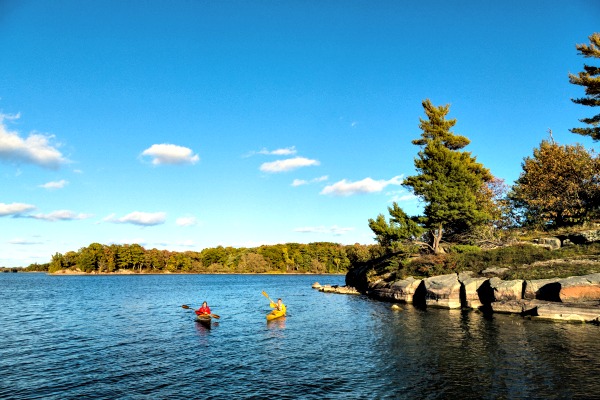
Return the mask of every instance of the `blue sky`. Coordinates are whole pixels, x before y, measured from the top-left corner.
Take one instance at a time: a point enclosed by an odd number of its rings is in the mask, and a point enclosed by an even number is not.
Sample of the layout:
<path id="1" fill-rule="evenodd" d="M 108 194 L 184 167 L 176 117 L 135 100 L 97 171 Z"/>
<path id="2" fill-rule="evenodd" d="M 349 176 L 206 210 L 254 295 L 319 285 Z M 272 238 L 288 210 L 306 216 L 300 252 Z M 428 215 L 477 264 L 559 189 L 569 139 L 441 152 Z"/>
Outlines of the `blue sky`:
<path id="1" fill-rule="evenodd" d="M 596 1 L 306 1 L 3 1 L 0 9 L 0 266 L 22 266 L 49 261 L 54 253 L 80 249 L 92 243 L 139 243 L 145 247 L 183 251 L 219 246 L 250 247 L 273 243 L 328 241 L 346 244 L 374 242 L 367 222 L 396 201 L 410 214 L 419 213 L 419 202 L 399 184 L 414 171 L 413 159 L 419 149 L 410 142 L 420 135 L 421 101 L 428 98 L 436 105 L 451 104 L 449 117 L 458 119 L 454 131 L 472 139 L 468 149 L 498 177 L 511 184 L 521 172 L 521 162 L 552 131 L 556 141 L 598 148 L 595 142 L 567 131 L 598 111 L 570 102 L 584 90 L 569 83 L 567 74 L 581 71 L 585 60 L 577 54 L 575 43 L 589 43 L 588 35 L 600 30 L 600 3 Z"/>

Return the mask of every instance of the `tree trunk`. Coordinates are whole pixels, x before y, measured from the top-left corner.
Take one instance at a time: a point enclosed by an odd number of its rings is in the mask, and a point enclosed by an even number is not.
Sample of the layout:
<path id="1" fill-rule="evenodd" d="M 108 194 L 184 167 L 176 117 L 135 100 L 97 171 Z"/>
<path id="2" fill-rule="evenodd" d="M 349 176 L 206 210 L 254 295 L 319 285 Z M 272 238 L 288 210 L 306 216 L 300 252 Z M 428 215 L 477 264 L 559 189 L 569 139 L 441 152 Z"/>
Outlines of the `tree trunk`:
<path id="1" fill-rule="evenodd" d="M 436 254 L 438 253 L 442 253 L 444 252 L 440 245 L 442 237 L 442 224 L 440 223 L 437 228 L 438 229 L 431 230 L 430 233 L 432 237 L 432 246 L 433 250 Z"/>

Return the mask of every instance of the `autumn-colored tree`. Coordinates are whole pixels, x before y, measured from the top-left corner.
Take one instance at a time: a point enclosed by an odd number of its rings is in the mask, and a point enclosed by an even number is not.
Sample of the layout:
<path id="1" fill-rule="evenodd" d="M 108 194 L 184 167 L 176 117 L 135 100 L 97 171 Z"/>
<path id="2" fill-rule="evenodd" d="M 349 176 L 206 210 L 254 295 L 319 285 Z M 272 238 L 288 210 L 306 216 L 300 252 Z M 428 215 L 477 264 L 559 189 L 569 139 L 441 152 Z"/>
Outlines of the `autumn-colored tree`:
<path id="1" fill-rule="evenodd" d="M 483 223 L 491 218 L 490 214 L 478 204 L 478 193 L 484 184 L 492 179 L 492 174 L 467 151 L 458 151 L 470 143 L 469 138 L 454 134 L 451 130 L 456 123 L 456 119 L 446 119 L 450 105 L 436 107 L 427 99 L 422 103 L 427 119 L 420 119 L 421 138 L 411 141 L 422 148 L 414 162 L 418 174 L 405 179 L 403 184 L 425 203 L 424 216 L 419 219 L 423 227 L 428 230 L 430 245 L 434 252 L 442 251 L 440 244 L 444 233 L 458 233 L 469 229 L 475 225 Z"/>
<path id="2" fill-rule="evenodd" d="M 600 203 L 600 158 L 580 145 L 560 145 L 551 140 L 543 140 L 538 148 L 534 149 L 532 157 L 526 157 L 522 165 L 523 171 L 515 183 L 509 196 L 514 208 L 521 211 L 522 224 L 560 227 L 584 222 L 597 214 Z"/>
<path id="3" fill-rule="evenodd" d="M 578 73 L 577 75 L 569 74 L 570 83 L 585 87 L 585 97 L 571 100 L 575 103 L 593 107 L 600 106 L 600 67 L 593 66 L 584 64 L 584 71 Z M 600 33 L 595 33 L 589 36 L 590 44 L 580 44 L 576 45 L 579 54 L 586 58 L 595 58 L 600 59 Z M 600 113 L 590 118 L 581 119 L 580 121 L 591 126 L 583 128 L 572 128 L 571 132 L 592 137 L 595 140 L 600 140 Z"/>

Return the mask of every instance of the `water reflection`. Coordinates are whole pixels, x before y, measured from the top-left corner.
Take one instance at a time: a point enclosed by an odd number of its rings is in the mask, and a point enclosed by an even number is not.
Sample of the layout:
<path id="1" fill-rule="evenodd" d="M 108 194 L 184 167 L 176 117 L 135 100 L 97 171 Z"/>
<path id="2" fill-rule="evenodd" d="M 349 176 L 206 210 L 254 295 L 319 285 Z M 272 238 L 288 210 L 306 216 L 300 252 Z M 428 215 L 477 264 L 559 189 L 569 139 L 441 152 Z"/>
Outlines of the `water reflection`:
<path id="1" fill-rule="evenodd" d="M 380 396 L 400 396 L 418 393 L 417 397 L 440 398 L 572 398 L 574 393 L 590 394 L 598 385 L 589 370 L 600 371 L 600 362 L 590 354 L 590 348 L 595 348 L 598 331 L 593 325 L 551 324 L 528 320 L 512 315 L 499 315 L 487 316 L 479 312 L 435 309 L 421 310 L 406 305 L 401 312 L 380 313 L 380 322 L 378 326 L 376 346 L 380 352 L 374 356 L 379 368 L 389 376 L 391 381 Z M 574 381 L 572 376 L 582 376 Z"/>
<path id="2" fill-rule="evenodd" d="M 273 330 L 281 330 L 285 329 L 286 325 L 286 317 L 282 317 L 272 320 L 267 320 L 267 325 L 268 329 Z"/>

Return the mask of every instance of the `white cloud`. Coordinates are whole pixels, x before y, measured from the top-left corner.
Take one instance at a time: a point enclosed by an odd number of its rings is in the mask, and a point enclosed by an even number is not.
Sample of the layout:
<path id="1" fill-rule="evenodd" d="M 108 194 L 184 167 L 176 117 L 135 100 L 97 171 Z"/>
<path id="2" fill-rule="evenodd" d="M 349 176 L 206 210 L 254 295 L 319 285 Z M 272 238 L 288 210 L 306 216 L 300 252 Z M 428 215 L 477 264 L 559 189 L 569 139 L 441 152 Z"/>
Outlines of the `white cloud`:
<path id="1" fill-rule="evenodd" d="M 278 149 L 268 152 L 264 153 L 265 149 L 260 152 L 261 154 L 278 155 L 280 156 L 293 155 L 297 153 L 295 146 L 290 147 Z"/>
<path id="2" fill-rule="evenodd" d="M 114 213 L 103 219 L 105 222 L 120 223 L 127 223 L 136 225 L 147 226 L 152 226 L 162 224 L 166 221 L 166 213 L 164 212 L 149 213 L 136 211 L 119 218 L 115 218 Z"/>
<path id="3" fill-rule="evenodd" d="M 394 202 L 398 203 L 405 202 L 409 202 L 413 201 L 418 200 L 418 197 L 411 193 L 406 193 L 404 194 L 397 194 L 393 196 L 390 200 L 390 202 Z"/>
<path id="4" fill-rule="evenodd" d="M 256 154 L 265 155 L 275 155 L 282 156 L 293 155 L 297 153 L 295 146 L 291 146 L 291 147 L 277 149 L 275 150 L 269 150 L 265 148 L 262 149 L 258 151 L 252 151 L 245 155 L 244 157 L 248 157 L 252 156 Z"/>
<path id="5" fill-rule="evenodd" d="M 143 151 L 141 155 L 152 157 L 152 165 L 159 165 L 168 164 L 172 165 L 179 164 L 196 164 L 200 159 L 198 155 L 194 154 L 192 150 L 188 148 L 171 144 L 155 144 Z"/>
<path id="6" fill-rule="evenodd" d="M 92 217 L 92 215 L 90 214 L 79 213 L 79 214 L 69 210 L 59 210 L 46 214 L 33 214 L 26 217 L 36 219 L 43 220 L 52 222 L 59 221 L 80 220 L 85 219 Z"/>
<path id="7" fill-rule="evenodd" d="M 63 180 L 58 181 L 54 181 L 48 182 L 38 186 L 42 188 L 51 190 L 64 188 L 69 182 L 63 179 Z"/>
<path id="8" fill-rule="evenodd" d="M 369 177 L 357 182 L 350 182 L 344 179 L 331 185 L 326 186 L 321 192 L 322 195 L 347 196 L 358 194 L 380 192 L 389 185 L 401 185 L 402 181 L 402 176 L 396 176 L 388 180 L 374 180 Z"/>
<path id="9" fill-rule="evenodd" d="M 54 137 L 53 135 L 47 135 L 40 133 L 30 133 L 28 137 L 24 139 L 20 136 L 18 132 L 9 131 L 3 120 L 17 120 L 21 115 L 9 116 L 11 115 L 0 114 L 0 159 L 6 162 L 25 163 L 33 164 L 45 168 L 57 169 L 60 165 L 69 162 L 55 146 L 50 143 Z"/>
<path id="10" fill-rule="evenodd" d="M 13 239 L 8 242 L 9 244 L 22 245 L 34 245 L 43 244 L 43 242 L 37 241 L 33 241 L 21 238 L 16 238 L 14 239 Z"/>
<path id="11" fill-rule="evenodd" d="M 15 216 L 24 214 L 36 208 L 35 206 L 27 204 L 21 203 L 12 203 L 10 204 L 0 203 L 0 216 L 16 215 Z"/>
<path id="12" fill-rule="evenodd" d="M 298 179 L 294 179 L 292 183 L 292 186 L 296 187 L 309 184 L 314 183 L 322 182 L 328 180 L 328 176 L 325 175 L 311 180 L 310 181 Z"/>
<path id="13" fill-rule="evenodd" d="M 197 220 L 196 218 L 192 216 L 187 216 L 189 217 L 181 217 L 176 219 L 176 224 L 179 226 L 193 226 L 197 224 Z"/>
<path id="14" fill-rule="evenodd" d="M 308 180 L 294 179 L 292 183 L 292 186 L 296 187 L 299 186 L 306 185 L 310 182 L 306 181 Z"/>
<path id="15" fill-rule="evenodd" d="M 303 167 L 312 166 L 316 166 L 321 165 L 319 161 L 306 158 L 302 157 L 297 157 L 289 159 L 280 160 L 264 163 L 260 166 L 260 170 L 264 172 L 272 173 L 285 172 L 289 171 Z"/>
<path id="16" fill-rule="evenodd" d="M 306 233 L 317 233 L 332 234 L 336 236 L 340 236 L 346 233 L 354 230 L 354 228 L 346 228 L 335 226 L 327 227 L 322 226 L 316 227 L 303 227 L 294 229 L 295 232 Z"/>

